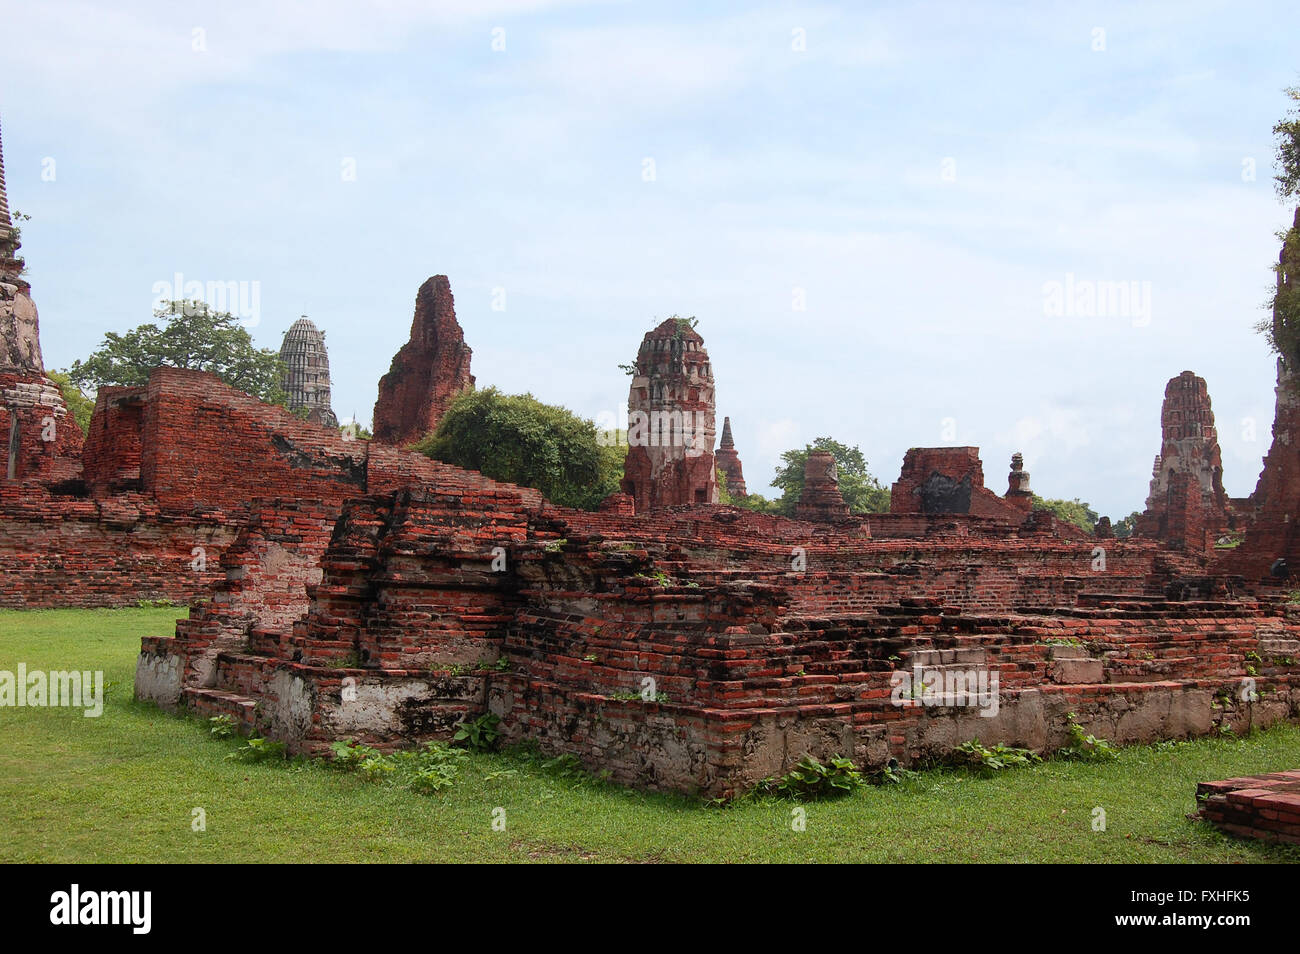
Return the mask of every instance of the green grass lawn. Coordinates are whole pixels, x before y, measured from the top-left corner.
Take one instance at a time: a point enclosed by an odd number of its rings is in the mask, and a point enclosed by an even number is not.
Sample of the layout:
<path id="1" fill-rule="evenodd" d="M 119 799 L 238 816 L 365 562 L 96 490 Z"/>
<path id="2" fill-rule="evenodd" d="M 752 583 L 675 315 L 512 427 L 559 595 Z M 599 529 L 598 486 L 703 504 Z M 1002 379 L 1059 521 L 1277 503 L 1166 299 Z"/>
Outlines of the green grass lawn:
<path id="1" fill-rule="evenodd" d="M 102 718 L 85 718 L 80 710 L 0 708 L 0 862 L 502 861 L 1249 862 L 1300 861 L 1300 850 L 1236 841 L 1189 819 L 1196 781 L 1300 767 L 1300 726 L 1281 727 L 1243 739 L 1217 738 L 1172 746 L 1128 748 L 1116 762 L 1101 764 L 1049 762 L 985 780 L 958 772 L 931 772 L 897 786 L 873 787 L 842 801 L 807 805 L 806 831 L 791 830 L 791 804 L 771 799 L 744 800 L 721 810 L 684 797 L 645 793 L 557 775 L 523 752 L 471 756 L 454 787 L 429 797 L 301 761 L 247 764 L 225 760 L 241 741 L 211 739 L 206 723 L 173 716 L 130 698 L 140 635 L 169 633 L 178 609 L 0 611 L 0 669 L 103 669 L 110 686 Z M 1106 811 L 1107 831 L 1094 833 L 1090 822 L 1096 805 Z M 206 811 L 206 832 L 191 830 L 192 808 Z M 493 831 L 493 810 L 505 809 L 505 831 Z"/>

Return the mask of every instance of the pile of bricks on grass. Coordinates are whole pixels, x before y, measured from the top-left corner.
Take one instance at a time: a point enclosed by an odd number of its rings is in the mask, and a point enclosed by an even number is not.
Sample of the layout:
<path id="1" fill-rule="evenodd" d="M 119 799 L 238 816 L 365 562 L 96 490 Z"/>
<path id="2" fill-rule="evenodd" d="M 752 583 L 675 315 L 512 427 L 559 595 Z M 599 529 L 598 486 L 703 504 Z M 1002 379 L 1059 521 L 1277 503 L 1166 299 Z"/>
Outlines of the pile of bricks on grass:
<path id="1" fill-rule="evenodd" d="M 1200 805 L 1199 817 L 1234 835 L 1300 845 L 1300 770 L 1289 771 L 1198 783 L 1197 798 Z"/>

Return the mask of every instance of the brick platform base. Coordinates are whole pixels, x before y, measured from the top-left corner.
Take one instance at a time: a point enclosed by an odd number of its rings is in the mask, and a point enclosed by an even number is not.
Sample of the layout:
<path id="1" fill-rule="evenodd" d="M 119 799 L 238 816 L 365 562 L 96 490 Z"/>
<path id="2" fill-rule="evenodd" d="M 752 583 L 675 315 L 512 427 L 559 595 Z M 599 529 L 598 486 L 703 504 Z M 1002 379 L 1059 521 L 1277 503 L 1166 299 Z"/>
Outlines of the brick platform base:
<path id="1" fill-rule="evenodd" d="M 1300 844 L 1300 770 L 1199 783 L 1197 787 L 1197 799 L 1201 806 L 1199 817 L 1234 835 L 1295 844 Z"/>

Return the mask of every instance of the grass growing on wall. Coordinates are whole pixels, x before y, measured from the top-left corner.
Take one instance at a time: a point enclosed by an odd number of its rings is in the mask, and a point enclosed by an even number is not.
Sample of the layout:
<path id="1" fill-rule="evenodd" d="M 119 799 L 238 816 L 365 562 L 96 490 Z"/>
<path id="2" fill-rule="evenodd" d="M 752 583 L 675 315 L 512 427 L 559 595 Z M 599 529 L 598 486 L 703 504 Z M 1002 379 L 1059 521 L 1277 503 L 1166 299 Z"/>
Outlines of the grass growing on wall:
<path id="1" fill-rule="evenodd" d="M 85 718 L 79 710 L 0 708 L 0 862 L 678 861 L 1075 862 L 1256 862 L 1300 860 L 1300 850 L 1231 839 L 1188 818 L 1197 781 L 1300 767 L 1300 726 L 1283 726 L 1245 738 L 1215 738 L 1177 745 L 1126 747 L 1116 761 L 1096 764 L 1051 761 L 985 778 L 959 771 L 930 772 L 892 787 L 870 787 L 839 801 L 806 805 L 806 831 L 791 830 L 791 803 L 764 797 L 713 809 L 694 799 L 608 786 L 519 752 L 468 755 L 450 789 L 429 796 L 304 762 L 226 760 L 243 740 L 213 740 L 206 722 L 171 715 L 130 698 L 140 635 L 169 633 L 180 610 L 163 609 L 0 611 L 0 669 L 103 669 L 110 686 L 102 718 Z M 1106 810 L 1107 831 L 1092 831 L 1093 808 Z M 191 830 L 194 808 L 205 810 L 206 832 Z M 504 809 L 505 831 L 492 829 L 495 809 Z"/>

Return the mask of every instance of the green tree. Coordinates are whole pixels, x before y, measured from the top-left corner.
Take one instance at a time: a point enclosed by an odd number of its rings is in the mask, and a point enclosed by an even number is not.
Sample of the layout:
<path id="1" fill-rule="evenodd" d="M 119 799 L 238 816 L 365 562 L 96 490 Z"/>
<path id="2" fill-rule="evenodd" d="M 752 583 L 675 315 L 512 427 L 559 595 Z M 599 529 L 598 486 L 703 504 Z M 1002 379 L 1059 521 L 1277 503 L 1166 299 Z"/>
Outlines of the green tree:
<path id="1" fill-rule="evenodd" d="M 720 468 L 716 471 L 719 490 L 719 502 L 724 505 L 735 506 L 757 512 L 781 515 L 786 513 L 780 500 L 771 500 L 758 494 L 733 495 L 728 488 L 726 474 Z"/>
<path id="2" fill-rule="evenodd" d="M 1033 495 L 1033 509 L 1049 511 L 1063 521 L 1074 524 L 1089 532 L 1093 532 L 1096 523 L 1100 515 L 1093 511 L 1087 503 L 1076 498 L 1068 501 L 1059 499 L 1046 499 Z"/>
<path id="3" fill-rule="evenodd" d="M 1136 511 L 1114 523 L 1112 528 L 1116 539 L 1127 539 L 1131 538 L 1136 530 L 1137 519 L 1141 514 Z"/>
<path id="4" fill-rule="evenodd" d="M 1266 338 L 1271 348 L 1293 367 L 1300 364 L 1300 230 L 1293 225 L 1289 230 L 1277 233 L 1283 248 L 1280 262 L 1271 265 L 1279 279 L 1264 306 L 1269 314 L 1255 326 Z M 1300 195 L 1300 87 L 1292 87 L 1284 91 L 1294 104 L 1273 128 L 1276 139 L 1276 165 L 1275 186 L 1279 199 L 1285 202 Z"/>
<path id="5" fill-rule="evenodd" d="M 464 391 L 451 404 L 434 433 L 421 440 L 414 449 L 434 459 L 483 473 L 491 478 L 534 488 L 558 505 L 594 510 L 604 498 L 618 489 L 627 445 L 601 446 L 594 423 L 580 418 L 565 408 L 540 403 L 531 394 L 506 395 L 494 388 Z"/>
<path id="6" fill-rule="evenodd" d="M 732 506 L 737 505 L 736 499 L 732 497 L 728 489 L 726 474 L 720 467 L 716 471 L 716 475 L 719 497 L 719 503 L 722 505 Z"/>
<path id="7" fill-rule="evenodd" d="M 781 498 L 773 502 L 780 513 L 792 515 L 803 489 L 805 464 L 810 453 L 814 451 L 830 452 L 836 461 L 840 490 L 852 513 L 880 513 L 889 511 L 890 491 L 868 472 L 866 461 L 859 447 L 846 445 L 827 437 L 820 437 L 801 449 L 794 449 L 783 453 L 772 484 L 783 492 Z"/>
<path id="8" fill-rule="evenodd" d="M 345 436 L 360 440 L 369 440 L 373 438 L 373 433 L 368 429 L 354 421 L 339 424 L 339 432 Z"/>
<path id="9" fill-rule="evenodd" d="M 88 433 L 90 421 L 93 414 L 95 402 L 85 395 L 72 381 L 66 371 L 51 370 L 46 372 L 46 376 L 59 386 L 69 411 L 80 427 L 83 434 Z"/>
<path id="10" fill-rule="evenodd" d="M 1286 201 L 1300 194 L 1300 87 L 1291 87 L 1283 90 L 1293 104 L 1273 128 L 1276 141 L 1277 172 L 1275 176 L 1275 187 L 1280 200 Z"/>
<path id="11" fill-rule="evenodd" d="M 173 301 L 155 311 L 155 319 L 167 319 L 161 327 L 155 323 L 142 325 L 124 334 L 107 333 L 100 348 L 84 361 L 74 361 L 67 374 L 76 385 L 91 390 L 110 385 L 143 386 L 153 368 L 163 366 L 212 372 L 229 385 L 272 404 L 285 404 L 287 399 L 280 385 L 284 367 L 276 351 L 256 348 L 249 333 L 232 314 L 213 311 L 205 302 Z"/>

